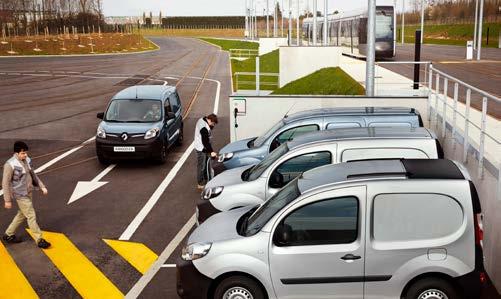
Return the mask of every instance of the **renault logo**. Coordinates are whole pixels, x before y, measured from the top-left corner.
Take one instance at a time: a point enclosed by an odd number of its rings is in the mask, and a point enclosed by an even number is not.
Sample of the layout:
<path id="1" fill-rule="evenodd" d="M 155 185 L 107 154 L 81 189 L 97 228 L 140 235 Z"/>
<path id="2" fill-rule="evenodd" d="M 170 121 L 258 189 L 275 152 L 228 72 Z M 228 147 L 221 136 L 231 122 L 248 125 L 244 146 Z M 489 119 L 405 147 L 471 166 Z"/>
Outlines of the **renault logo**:
<path id="1" fill-rule="evenodd" d="M 127 141 L 128 137 L 127 133 L 123 133 L 121 136 L 121 137 L 123 141 Z"/>

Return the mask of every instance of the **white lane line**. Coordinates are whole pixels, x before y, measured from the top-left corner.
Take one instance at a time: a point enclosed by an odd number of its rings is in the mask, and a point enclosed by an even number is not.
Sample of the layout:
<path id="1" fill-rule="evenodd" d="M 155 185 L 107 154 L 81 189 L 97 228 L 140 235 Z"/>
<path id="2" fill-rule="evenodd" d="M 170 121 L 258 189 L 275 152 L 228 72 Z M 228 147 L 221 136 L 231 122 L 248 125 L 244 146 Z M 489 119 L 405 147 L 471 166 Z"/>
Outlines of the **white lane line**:
<path id="1" fill-rule="evenodd" d="M 180 159 L 158 187 L 142 209 L 140 211 L 122 234 L 118 240 L 129 240 L 152 209 L 161 197 L 164 191 L 165 191 L 177 174 L 190 155 L 194 148 L 194 143 L 191 143 L 188 148 Z"/>
<path id="2" fill-rule="evenodd" d="M 197 215 L 193 214 L 186 224 L 182 228 L 176 235 L 172 241 L 168 245 L 150 268 L 139 280 L 131 289 L 124 298 L 137 298 L 141 293 L 146 286 L 153 278 L 156 274 L 163 266 L 166 261 L 189 232 L 195 223 L 196 216 Z"/>
<path id="3" fill-rule="evenodd" d="M 178 233 L 175 237 L 168 245 L 156 261 L 150 268 L 139 280 L 131 289 L 127 294 L 125 298 L 137 298 L 161 268 L 165 263 L 172 253 L 178 246 L 194 225 L 196 218 L 196 214 L 194 214 L 183 227 Z M 217 80 L 209 79 L 204 79 L 208 81 L 217 83 L 216 96 L 215 96 L 213 113 L 216 114 L 218 113 L 219 104 L 221 87 L 221 82 Z"/>
<path id="4" fill-rule="evenodd" d="M 176 264 L 164 264 L 160 267 L 163 268 L 176 268 Z"/>
<path id="5" fill-rule="evenodd" d="M 35 170 L 35 173 L 39 173 L 63 159 L 84 147 L 87 144 L 95 140 L 95 137 L 92 137 L 84 142 L 80 145 L 70 150 L 55 158 L 44 164 Z M 3 190 L 0 190 L 0 196 L 4 195 L 3 194 Z"/>

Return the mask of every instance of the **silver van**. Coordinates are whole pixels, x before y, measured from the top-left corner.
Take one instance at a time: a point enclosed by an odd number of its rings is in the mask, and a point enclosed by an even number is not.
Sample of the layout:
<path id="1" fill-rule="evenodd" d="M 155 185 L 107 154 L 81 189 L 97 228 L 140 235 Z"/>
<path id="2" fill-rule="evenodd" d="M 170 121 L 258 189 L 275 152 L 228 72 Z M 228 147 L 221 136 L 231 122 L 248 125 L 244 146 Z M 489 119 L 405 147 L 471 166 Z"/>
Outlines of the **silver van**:
<path id="1" fill-rule="evenodd" d="M 289 142 L 283 144 L 258 164 L 244 166 L 226 171 L 220 174 L 207 183 L 206 187 L 197 203 L 197 220 L 199 224 L 217 212 L 230 210 L 239 207 L 259 204 L 268 199 L 280 189 L 303 172 L 324 165 L 364 159 L 403 158 L 413 158 L 430 159 L 443 158 L 443 152 L 439 142 L 434 134 L 426 128 L 415 128 L 397 127 L 393 128 L 377 127 L 375 128 L 353 128 L 323 131 L 303 135 Z"/>
<path id="2" fill-rule="evenodd" d="M 390 126 L 417 127 L 423 127 L 421 115 L 415 109 L 398 107 L 355 107 L 353 108 L 331 108 L 317 109 L 300 112 L 286 116 L 272 127 L 262 136 L 245 139 L 228 144 L 219 151 L 218 162 L 222 163 L 224 167 L 218 166 L 218 172 L 246 165 L 254 164 L 258 163 L 282 143 L 293 139 L 300 135 L 307 133 L 325 130 L 331 130 L 340 128 L 365 127 L 386 127 Z"/>
<path id="3" fill-rule="evenodd" d="M 361 161 L 324 166 L 305 173 L 290 183 L 261 206 L 240 208 L 215 215 L 193 231 L 177 265 L 178 293 L 182 298 L 316 299 L 323 298 L 404 298 L 409 299 L 434 298 L 479 298 L 481 283 L 487 278 L 483 268 L 481 213 L 479 198 L 466 170 L 461 164 L 447 160 L 383 160 Z"/>

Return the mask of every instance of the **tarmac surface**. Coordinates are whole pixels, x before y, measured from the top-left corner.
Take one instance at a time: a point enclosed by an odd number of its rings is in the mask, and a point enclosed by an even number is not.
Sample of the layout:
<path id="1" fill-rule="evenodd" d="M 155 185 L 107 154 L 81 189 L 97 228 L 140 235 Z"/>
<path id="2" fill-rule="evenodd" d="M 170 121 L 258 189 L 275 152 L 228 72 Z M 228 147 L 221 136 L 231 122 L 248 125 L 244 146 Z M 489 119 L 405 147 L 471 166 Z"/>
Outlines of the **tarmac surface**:
<path id="1" fill-rule="evenodd" d="M 435 45 L 428 45 L 424 44 L 422 48 L 421 55 L 421 61 L 431 61 L 434 67 L 456 78 L 501 99 L 501 49 L 491 48 L 482 48 L 482 61 L 471 60 L 473 61 L 466 61 L 466 47 Z M 415 50 L 414 45 L 408 44 L 403 45 L 397 44 L 397 54 L 394 61 L 414 61 Z M 402 65 L 382 64 L 381 66 L 401 74 L 412 80 L 414 77 L 414 66 L 409 64 Z M 498 119 L 501 119 L 501 103 L 496 103 L 491 100 L 488 104 L 488 114 Z M 482 97 L 478 94 L 472 91 L 472 107 L 481 111 L 482 103 Z M 459 100 L 465 103 L 465 97 L 466 89 L 459 87 Z M 453 98 L 454 85 L 449 81 L 448 92 L 449 97 Z M 424 82 L 429 78 L 425 78 L 424 67 L 421 67 L 421 75 L 420 82 Z M 440 91 L 443 92 L 443 83 L 441 83 Z M 433 88 L 435 88 L 435 75 L 434 75 Z"/>
<path id="2" fill-rule="evenodd" d="M 40 298 L 79 298 L 92 292 L 104 294 L 126 295 L 132 290 L 139 290 L 139 298 L 176 298 L 176 278 L 174 265 L 185 242 L 186 229 L 191 229 L 196 199 L 200 196 L 196 186 L 196 159 L 189 147 L 193 139 L 195 121 L 217 109 L 220 121 L 213 133 L 213 143 L 217 149 L 229 142 L 229 117 L 228 97 L 232 91 L 228 53 L 200 41 L 184 38 L 151 38 L 160 46 L 160 50 L 150 53 L 111 56 L 69 57 L 0 58 L 0 159 L 2 163 L 10 157 L 14 140 L 24 140 L 30 145 L 30 153 L 36 168 L 50 162 L 54 162 L 39 174 L 49 190 L 48 198 L 36 193 L 34 202 L 41 229 L 60 235 L 47 234 L 53 239 L 53 250 L 61 255 L 54 256 L 37 248 L 27 232 L 20 229 L 17 234 L 24 239 L 24 243 L 4 245 L 8 256 L 12 258 L 27 279 L 28 284 Z M 111 170 L 98 163 L 92 138 L 99 122 L 95 114 L 104 111 L 113 94 L 128 86 L 136 84 L 165 84 L 177 85 L 184 108 L 185 141 L 182 147 L 172 149 L 165 165 L 143 162 L 120 163 Z M 122 244 L 140 245 L 143 250 L 129 249 L 129 254 L 138 255 L 146 248 L 155 256 L 161 255 L 167 260 L 157 273 L 152 273 L 152 281 L 139 285 L 144 273 L 106 243 L 104 239 L 128 241 Z M 78 182 L 90 181 L 105 171 L 105 175 L 99 180 L 107 184 L 70 204 L 68 202 Z M 6 228 L 17 211 L 15 204 L 12 210 L 0 209 L 0 233 Z M 437 67 L 457 69 L 458 77 L 469 72 L 470 65 L 440 63 Z M 492 88 L 492 93 L 500 95 L 500 81 L 497 86 L 493 83 L 479 82 L 479 88 Z M 434 51 L 425 49 L 424 58 L 445 61 Z M 399 49 L 399 60 L 409 59 L 409 49 Z M 481 71 L 489 72 L 482 64 L 470 64 Z M 90 277 L 88 270 L 93 264 L 96 276 Z M 404 73 L 412 70 L 403 66 L 396 66 Z M 79 149 L 66 156 L 62 155 L 75 148 Z M 492 292 L 484 298 L 497 298 Z M 169 174 L 175 174 L 168 185 Z M 71 267 L 77 261 L 80 267 Z M 82 258 L 89 261 L 79 263 Z"/>
<path id="3" fill-rule="evenodd" d="M 136 229 L 130 230 L 130 225 L 152 196 L 162 182 L 187 150 L 193 139 L 195 121 L 213 111 L 220 81 L 219 122 L 214 132 L 213 143 L 217 149 L 229 142 L 228 97 L 231 91 L 231 80 L 228 54 L 215 47 L 193 39 L 175 38 L 151 38 L 162 48 L 157 52 L 141 54 L 89 57 L 0 58 L 0 161 L 5 161 L 11 156 L 14 140 L 23 140 L 28 143 L 35 168 L 56 158 L 94 136 L 99 122 L 95 114 L 104 111 L 112 95 L 131 84 L 162 84 L 177 85 L 184 109 L 184 143 L 182 147 L 172 148 L 165 165 L 141 162 L 119 164 L 102 178 L 107 184 L 69 205 L 68 201 L 78 181 L 90 181 L 106 168 L 96 160 L 94 141 L 89 143 L 46 169 L 39 174 L 49 190 L 48 198 L 36 193 L 33 200 L 41 230 L 63 234 L 112 283 L 103 289 L 116 287 L 124 296 L 134 286 L 142 274 L 102 240 L 117 240 L 126 232 L 131 235 L 129 241 L 143 244 L 158 256 L 194 214 L 196 200 L 200 193 L 196 188 L 196 157 L 192 153 L 150 211 Z M 42 250 L 38 249 L 26 231 L 20 228 L 17 234 L 26 242 L 4 246 L 40 298 L 77 298 L 88 292 L 92 279 L 87 280 L 88 285 L 78 285 L 65 278 L 72 256 L 56 265 Z M 175 269 L 170 266 L 161 269 L 141 293 L 142 298 L 176 298 Z M 3 209 L 3 198 L 0 213 L 0 228 L 2 233 L 17 212 L 16 204 L 11 210 Z M 170 256 L 167 263 L 172 265 L 180 255 L 180 246 L 185 245 L 183 240 Z M 64 246 L 53 242 L 53 248 Z"/>

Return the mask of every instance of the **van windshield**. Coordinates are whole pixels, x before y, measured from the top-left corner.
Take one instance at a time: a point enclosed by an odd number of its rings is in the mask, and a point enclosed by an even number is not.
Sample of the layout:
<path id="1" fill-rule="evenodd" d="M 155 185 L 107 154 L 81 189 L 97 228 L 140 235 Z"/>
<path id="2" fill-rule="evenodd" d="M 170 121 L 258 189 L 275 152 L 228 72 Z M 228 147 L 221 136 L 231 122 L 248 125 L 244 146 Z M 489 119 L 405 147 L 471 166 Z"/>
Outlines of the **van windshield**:
<path id="1" fill-rule="evenodd" d="M 277 123 L 263 135 L 254 140 L 253 145 L 255 147 L 261 147 L 271 136 L 274 133 L 284 126 L 285 124 L 283 120 L 281 120 Z"/>
<path id="2" fill-rule="evenodd" d="M 291 202 L 300 196 L 300 192 L 298 186 L 298 177 L 292 181 L 279 191 L 272 197 L 258 208 L 248 219 L 245 224 L 245 235 L 248 236 L 253 235 L 260 231 L 265 224 L 278 212 L 286 206 Z"/>
<path id="3" fill-rule="evenodd" d="M 123 122 L 142 123 L 157 122 L 162 119 L 162 105 L 161 101 L 155 100 L 150 100 L 132 99 L 130 100 L 113 100 L 108 109 L 104 120 L 112 122 Z"/>
<path id="4" fill-rule="evenodd" d="M 248 174 L 247 181 L 253 181 L 260 177 L 265 170 L 281 157 L 286 154 L 289 150 L 287 143 L 283 144 L 277 148 L 269 155 L 259 163 L 250 169 L 249 173 Z"/>

